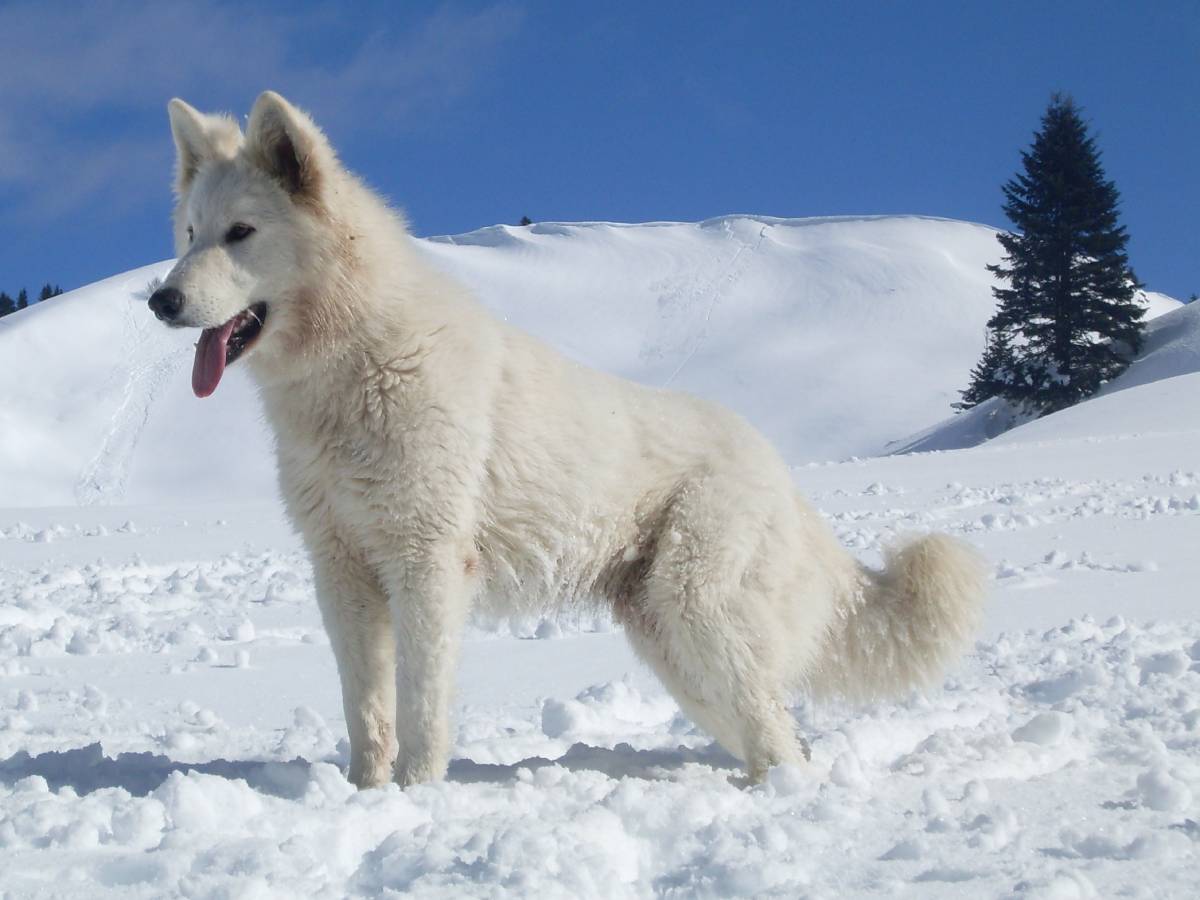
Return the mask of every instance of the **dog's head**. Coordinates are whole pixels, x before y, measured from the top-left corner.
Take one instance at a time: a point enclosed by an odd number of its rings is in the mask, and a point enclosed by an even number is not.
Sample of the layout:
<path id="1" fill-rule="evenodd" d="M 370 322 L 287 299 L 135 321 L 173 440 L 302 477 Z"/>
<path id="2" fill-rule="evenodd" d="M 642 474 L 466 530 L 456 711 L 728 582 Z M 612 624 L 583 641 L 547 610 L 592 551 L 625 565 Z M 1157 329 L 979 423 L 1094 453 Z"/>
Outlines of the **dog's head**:
<path id="1" fill-rule="evenodd" d="M 148 301 L 156 317 L 173 326 L 202 328 L 193 370 L 193 390 L 204 398 L 215 390 L 226 366 L 248 352 L 282 356 L 289 351 L 287 335 L 296 333 L 301 321 L 312 312 L 302 309 L 306 273 L 329 256 L 328 229 L 318 227 L 324 216 L 324 199 L 339 165 L 326 139 L 310 118 L 273 92 L 265 92 L 255 102 L 244 137 L 232 117 L 202 114 L 179 99 L 171 100 L 168 109 L 177 155 L 174 222 L 177 263 Z"/>

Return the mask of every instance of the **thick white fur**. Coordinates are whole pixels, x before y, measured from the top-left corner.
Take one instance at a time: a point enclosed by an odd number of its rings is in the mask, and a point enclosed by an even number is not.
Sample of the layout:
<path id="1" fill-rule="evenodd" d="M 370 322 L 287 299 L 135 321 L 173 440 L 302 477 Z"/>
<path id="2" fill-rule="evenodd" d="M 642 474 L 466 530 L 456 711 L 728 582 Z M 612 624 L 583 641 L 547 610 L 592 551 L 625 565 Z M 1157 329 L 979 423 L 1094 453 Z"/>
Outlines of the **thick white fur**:
<path id="1" fill-rule="evenodd" d="M 825 523 L 797 494 L 785 464 L 762 436 L 732 412 L 691 396 L 644 387 L 581 366 L 489 315 L 460 287 L 425 264 L 399 217 L 343 168 L 310 118 L 270 92 L 254 106 L 244 140 L 232 140 L 230 119 L 202 115 L 178 100 L 169 110 L 178 152 L 176 235 L 181 259 L 165 281 L 186 295 L 181 324 L 214 327 L 260 299 L 271 305 L 265 330 L 246 358 L 275 432 L 283 496 L 313 558 L 321 610 L 337 659 L 351 744 L 350 780 L 361 786 L 434 780 L 446 773 L 453 678 L 463 622 L 472 603 L 488 599 L 509 610 L 591 597 L 609 605 L 635 647 L 691 717 L 762 777 L 769 766 L 804 757 L 787 704 L 797 688 L 863 698 L 930 682 L 969 642 L 982 600 L 981 568 L 969 550 L 945 537 L 926 537 L 895 553 L 883 574 L 865 571 L 839 546 Z M 244 242 L 225 246 L 220 237 L 235 220 L 258 229 Z"/>

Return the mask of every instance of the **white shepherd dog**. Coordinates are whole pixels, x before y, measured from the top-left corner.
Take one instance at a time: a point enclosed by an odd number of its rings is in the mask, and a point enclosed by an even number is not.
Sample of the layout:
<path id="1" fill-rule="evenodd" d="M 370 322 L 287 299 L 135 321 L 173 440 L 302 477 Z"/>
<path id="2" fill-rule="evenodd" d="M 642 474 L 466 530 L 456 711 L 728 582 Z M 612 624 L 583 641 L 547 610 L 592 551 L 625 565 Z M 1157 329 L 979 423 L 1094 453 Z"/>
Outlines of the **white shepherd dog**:
<path id="1" fill-rule="evenodd" d="M 200 398 L 213 394 L 227 365 L 245 356 L 275 433 L 282 493 L 313 560 L 320 607 L 337 661 L 351 746 L 349 779 L 360 787 L 439 780 L 448 768 L 450 703 L 464 619 L 477 598 L 499 598 L 508 610 L 585 596 L 604 602 L 688 716 L 741 758 L 755 781 L 776 763 L 800 763 L 808 756 L 787 709 L 795 691 L 864 699 L 932 683 L 971 640 L 983 600 L 981 566 L 970 548 L 943 536 L 924 536 L 891 553 L 884 572 L 867 571 L 839 546 L 827 525 L 798 495 L 786 466 L 765 438 L 732 412 L 691 396 L 634 384 L 580 365 L 492 316 L 420 255 L 401 218 L 343 167 L 318 126 L 279 95 L 267 91 L 255 102 L 244 137 L 233 118 L 202 114 L 178 99 L 168 109 L 177 152 L 175 232 L 179 261 L 149 301 L 156 316 L 174 326 L 204 328 L 196 348 L 192 386 Z"/>

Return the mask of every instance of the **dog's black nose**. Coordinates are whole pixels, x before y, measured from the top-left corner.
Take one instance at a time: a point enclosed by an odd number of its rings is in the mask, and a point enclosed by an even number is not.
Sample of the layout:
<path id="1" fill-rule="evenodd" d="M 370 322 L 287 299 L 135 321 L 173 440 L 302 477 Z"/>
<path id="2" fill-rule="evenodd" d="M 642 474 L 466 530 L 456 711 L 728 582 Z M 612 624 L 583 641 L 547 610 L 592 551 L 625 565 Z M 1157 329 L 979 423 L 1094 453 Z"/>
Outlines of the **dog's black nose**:
<path id="1" fill-rule="evenodd" d="M 149 299 L 149 306 L 159 320 L 171 322 L 177 317 L 184 303 L 184 296 L 180 290 L 172 287 L 163 287 L 155 291 Z"/>

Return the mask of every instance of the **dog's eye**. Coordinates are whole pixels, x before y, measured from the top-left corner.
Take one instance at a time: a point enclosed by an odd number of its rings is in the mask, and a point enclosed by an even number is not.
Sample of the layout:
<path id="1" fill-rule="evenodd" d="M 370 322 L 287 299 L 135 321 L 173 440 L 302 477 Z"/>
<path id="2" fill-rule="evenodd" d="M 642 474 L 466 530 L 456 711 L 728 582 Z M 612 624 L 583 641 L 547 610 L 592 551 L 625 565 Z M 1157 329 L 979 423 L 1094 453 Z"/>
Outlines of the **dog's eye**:
<path id="1" fill-rule="evenodd" d="M 255 228 L 243 223 L 234 223 L 228 230 L 225 235 L 225 239 L 226 243 L 235 243 L 243 240 L 255 232 Z"/>
<path id="2" fill-rule="evenodd" d="M 193 226 L 189 225 L 187 227 L 187 234 L 189 243 L 193 242 L 194 238 L 194 233 Z"/>

